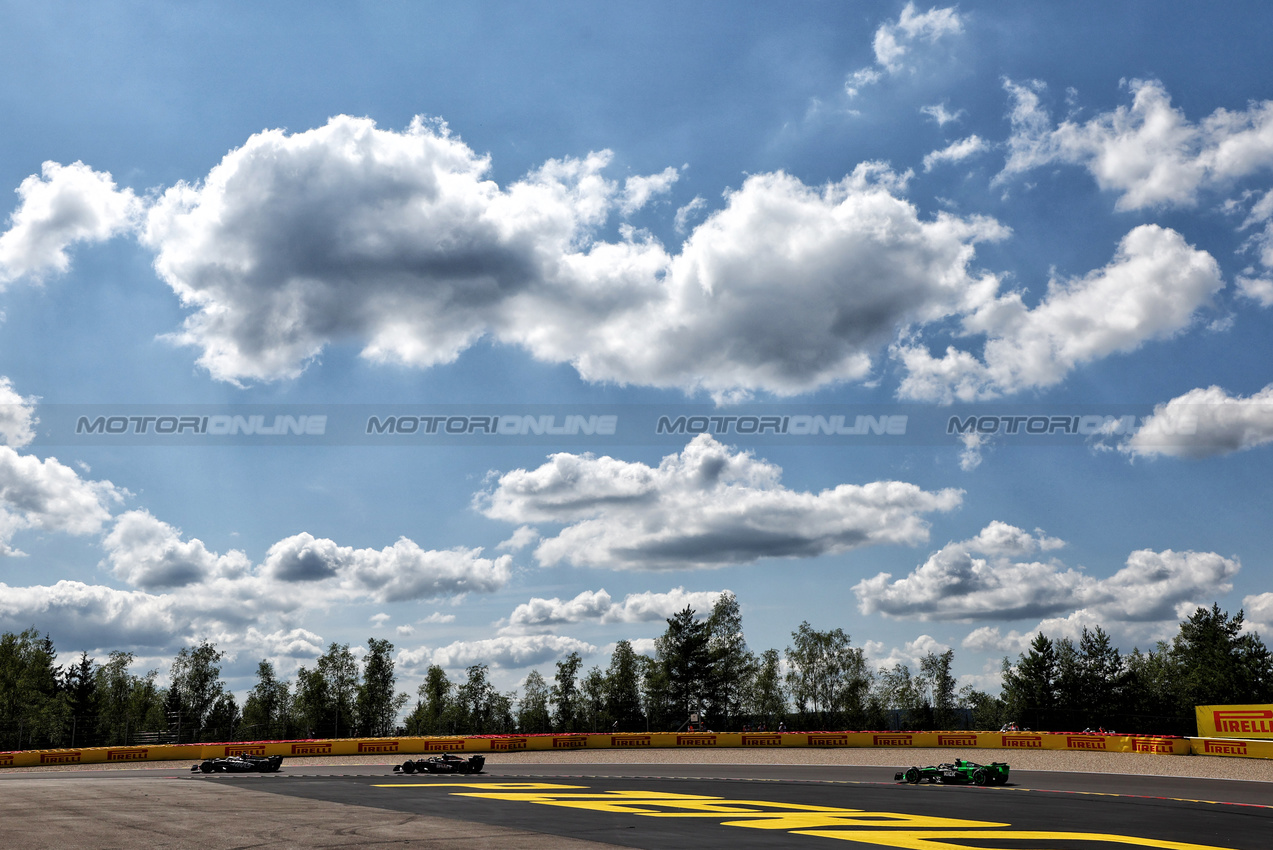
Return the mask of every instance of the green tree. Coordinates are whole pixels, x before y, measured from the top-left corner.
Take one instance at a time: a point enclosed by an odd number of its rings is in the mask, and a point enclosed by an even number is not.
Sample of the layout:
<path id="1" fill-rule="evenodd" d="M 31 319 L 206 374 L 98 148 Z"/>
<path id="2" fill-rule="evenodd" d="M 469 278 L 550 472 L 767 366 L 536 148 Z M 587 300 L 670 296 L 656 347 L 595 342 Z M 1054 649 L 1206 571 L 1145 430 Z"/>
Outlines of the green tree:
<path id="1" fill-rule="evenodd" d="M 8 748 L 60 746 L 69 732 L 71 713 L 69 701 L 61 687 L 61 668 L 56 665 L 56 650 L 47 635 L 42 639 L 33 627 L 19 634 L 7 633 L 0 635 L 0 743 Z"/>
<path id="2" fill-rule="evenodd" d="M 637 731 L 643 727 L 644 719 L 641 704 L 641 664 L 629 641 L 623 640 L 616 644 L 606 675 L 605 686 L 606 711 L 617 731 Z"/>
<path id="3" fill-rule="evenodd" d="M 183 715 L 183 723 L 193 730 L 197 741 L 205 734 L 209 714 L 225 692 L 225 687 L 220 678 L 220 660 L 225 656 L 206 640 L 194 648 L 184 647 L 179 651 L 172 664 L 170 689 L 179 694 Z"/>
<path id="4" fill-rule="evenodd" d="M 757 669 L 756 657 L 748 649 L 742 629 L 741 608 L 735 595 L 727 590 L 718 597 L 707 620 L 709 667 L 709 685 L 711 709 L 714 728 L 727 729 L 732 727 L 732 719 L 742 713 L 752 688 Z"/>
<path id="5" fill-rule="evenodd" d="M 84 650 L 78 662 L 67 669 L 62 688 L 66 695 L 71 717 L 71 732 L 69 746 L 90 746 L 95 743 L 94 728 L 98 711 L 96 687 L 96 663 Z"/>
<path id="6" fill-rule="evenodd" d="M 522 689 L 522 695 L 518 705 L 517 724 L 519 732 L 530 734 L 551 732 L 551 718 L 549 710 L 550 689 L 545 679 L 538 671 L 532 670 L 527 676 Z"/>
<path id="7" fill-rule="evenodd" d="M 511 700 L 496 691 L 490 681 L 487 665 L 474 665 L 467 668 L 465 681 L 457 687 L 455 701 L 456 731 L 465 734 L 493 734 L 511 730 L 513 725 Z"/>
<path id="8" fill-rule="evenodd" d="M 95 674 L 99 712 L 98 717 L 98 738 L 106 745 L 128 745 L 134 733 L 151 725 L 147 721 L 157 709 L 161 709 L 164 702 L 154 682 L 158 672 L 153 670 L 142 676 L 131 675 L 129 668 L 135 659 L 132 653 L 112 650 L 105 663 L 97 667 Z"/>
<path id="9" fill-rule="evenodd" d="M 711 667 L 710 634 L 707 622 L 696 617 L 693 609 L 688 606 L 667 620 L 668 627 L 664 634 L 656 640 L 656 654 L 666 676 L 667 698 L 671 711 L 683 721 L 691 714 L 706 709 L 705 702 L 711 695 L 713 680 Z"/>
<path id="10" fill-rule="evenodd" d="M 237 739 L 237 731 L 240 719 L 240 714 L 236 699 L 231 693 L 223 692 L 217 699 L 209 711 L 206 720 L 206 739 L 213 741 L 229 741 Z"/>
<path id="11" fill-rule="evenodd" d="M 580 718 L 584 730 L 594 732 L 608 729 L 611 722 L 606 711 L 606 676 L 599 667 L 592 667 L 580 680 Z"/>
<path id="12" fill-rule="evenodd" d="M 435 735 L 453 732 L 454 709 L 452 703 L 453 686 L 446 675 L 444 669 L 437 665 L 431 665 L 428 669 L 424 680 L 418 688 L 418 702 L 406 722 L 408 734 L 415 735 Z"/>
<path id="13" fill-rule="evenodd" d="M 676 716 L 670 697 L 667 671 L 659 660 L 637 655 L 635 659 L 640 675 L 642 702 L 642 711 L 646 719 L 647 729 L 660 730 L 670 730 L 676 728 L 685 718 Z"/>
<path id="14" fill-rule="evenodd" d="M 368 642 L 369 651 L 364 661 L 362 682 L 357 689 L 356 708 L 360 733 L 372 737 L 392 736 L 398 714 L 409 699 L 406 693 L 395 694 L 396 681 L 395 666 L 391 656 L 393 644 L 386 640 L 371 638 Z"/>
<path id="15" fill-rule="evenodd" d="M 1175 671 L 1175 685 L 1182 713 L 1196 705 L 1262 703 L 1273 700 L 1273 659 L 1257 633 L 1243 631 L 1244 615 L 1241 609 L 1233 618 L 1214 604 L 1210 610 L 1200 607 L 1181 624 L 1179 633 L 1172 639 L 1169 656 Z"/>
<path id="16" fill-rule="evenodd" d="M 1040 631 L 1033 640 L 1028 652 L 1020 655 L 1016 666 L 1010 665 L 1005 657 L 1003 667 L 1003 698 L 1011 719 L 1022 725 L 1037 729 L 1046 729 L 1050 725 L 1056 706 L 1057 658 L 1054 643 Z"/>
<path id="17" fill-rule="evenodd" d="M 257 682 L 250 691 L 244 703 L 239 733 L 241 737 L 256 740 L 279 740 L 290 736 L 291 695 L 288 683 L 278 680 L 272 662 L 263 659 L 259 662 L 257 670 Z"/>
<path id="18" fill-rule="evenodd" d="M 789 670 L 787 681 L 791 698 L 807 724 L 810 720 L 823 729 L 843 723 L 853 725 L 865 716 L 865 705 L 872 681 L 862 650 L 851 646 L 850 637 L 840 629 L 825 632 L 816 630 L 807 622 L 803 622 L 792 635 L 793 645 L 786 649 Z"/>
<path id="19" fill-rule="evenodd" d="M 957 680 L 952 671 L 954 653 L 952 648 L 940 654 L 929 651 L 921 661 L 921 673 L 929 692 L 932 715 L 932 725 L 939 730 L 952 729 L 955 723 L 956 693 Z"/>
<path id="20" fill-rule="evenodd" d="M 911 675 L 908 665 L 898 663 L 891 668 L 882 668 L 875 678 L 875 698 L 884 709 L 892 714 L 890 727 L 905 729 L 916 729 L 922 726 L 923 709 L 925 704 L 921 683 Z"/>
<path id="21" fill-rule="evenodd" d="M 779 721 L 786 712 L 788 707 L 781 669 L 780 653 L 775 649 L 768 649 L 761 654 L 748 707 L 751 714 L 758 715 L 760 720 L 770 728 L 776 728 Z"/>
<path id="22" fill-rule="evenodd" d="M 350 737 L 354 735 L 355 719 L 354 714 L 359 678 L 357 663 L 348 645 L 332 642 L 325 653 L 317 659 L 316 670 L 323 680 L 326 699 L 326 720 L 333 737 Z"/>
<path id="23" fill-rule="evenodd" d="M 566 732 L 576 732 L 580 730 L 581 698 L 578 687 L 577 678 L 582 662 L 581 656 L 577 652 L 573 652 L 556 664 L 556 673 L 550 695 L 554 713 L 554 724 L 557 731 Z"/>

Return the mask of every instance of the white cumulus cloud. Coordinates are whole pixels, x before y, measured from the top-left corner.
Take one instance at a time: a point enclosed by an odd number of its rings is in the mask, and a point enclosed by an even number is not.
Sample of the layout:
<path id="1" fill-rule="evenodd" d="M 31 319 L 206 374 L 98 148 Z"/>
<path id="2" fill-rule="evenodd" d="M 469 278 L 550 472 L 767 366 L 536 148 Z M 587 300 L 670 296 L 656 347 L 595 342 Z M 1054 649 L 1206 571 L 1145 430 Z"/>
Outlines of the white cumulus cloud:
<path id="1" fill-rule="evenodd" d="M 39 421 L 35 415 L 35 407 L 36 399 L 23 397 L 14 389 L 9 378 L 0 376 L 0 443 L 15 449 L 28 445 L 35 437 L 34 427 Z"/>
<path id="2" fill-rule="evenodd" d="M 999 180 L 1057 162 L 1085 167 L 1102 189 L 1119 194 L 1116 206 L 1120 211 L 1165 206 L 1192 206 L 1198 202 L 1201 190 L 1226 187 L 1232 182 L 1273 166 L 1273 101 L 1253 102 L 1244 112 L 1219 109 L 1195 124 L 1173 105 L 1165 87 L 1157 80 L 1133 80 L 1127 83 L 1133 102 L 1079 124 L 1068 120 L 1055 127 L 1040 100 L 1043 84 L 1034 81 L 1024 84 L 1005 80 L 1005 87 L 1014 101 L 1010 115 L 1014 129 L 1008 144 L 1009 155 Z"/>
<path id="3" fill-rule="evenodd" d="M 110 174 L 95 171 L 79 161 L 66 166 L 53 162 L 44 162 L 41 175 L 27 177 L 16 190 L 21 201 L 9 218 L 9 227 L 0 237 L 0 285 L 24 276 L 39 280 L 51 273 L 65 272 L 71 263 L 66 250 L 75 243 L 103 241 L 134 227 L 141 210 L 141 203 L 130 189 L 118 190 Z"/>
<path id="4" fill-rule="evenodd" d="M 929 492 L 906 482 L 884 481 L 858 485 L 845 484 L 817 493 L 790 490 L 780 484 L 781 469 L 746 452 L 727 447 L 705 434 L 695 437 L 680 454 L 667 455 L 657 467 L 587 454 L 558 453 L 535 470 L 516 469 L 501 475 L 491 490 L 478 494 L 474 503 L 489 517 L 515 523 L 548 522 L 568 524 L 558 535 L 542 540 L 534 554 L 545 566 L 565 561 L 581 566 L 649 570 L 717 567 L 769 557 L 809 557 L 884 543 L 914 544 L 927 539 L 928 527 L 923 514 L 954 509 L 961 501 L 960 490 Z"/>
<path id="5" fill-rule="evenodd" d="M 927 221 L 901 196 L 907 178 L 878 163 L 864 163 L 840 181 L 815 188 L 781 172 L 753 174 L 673 252 L 644 232 L 624 227 L 618 242 L 601 241 L 596 234 L 612 215 L 633 211 L 673 186 L 677 168 L 619 183 L 606 177 L 610 152 L 548 162 L 504 188 L 488 179 L 490 164 L 441 124 L 417 119 L 406 131 L 381 130 L 369 119 L 340 116 L 306 132 L 264 131 L 225 156 L 200 182 L 174 185 L 147 203 L 139 238 L 155 252 L 155 269 L 192 313 L 171 340 L 198 349 L 198 362 L 216 379 L 234 382 L 293 378 L 331 343 L 354 342 L 369 360 L 425 367 L 452 361 L 483 336 L 523 348 L 540 360 L 572 364 L 585 379 L 709 391 L 719 398 L 759 391 L 788 395 L 869 375 L 871 361 L 901 326 L 963 311 L 992 295 L 997 281 L 969 270 L 976 242 L 1005 238 L 1008 230 L 989 218 L 941 214 Z M 678 228 L 704 207 L 697 199 L 677 212 Z"/>
<path id="6" fill-rule="evenodd" d="M 1081 610 L 1096 622 L 1134 622 L 1172 619 L 1190 610 L 1198 599 L 1229 591 L 1241 563 L 1214 553 L 1141 550 L 1130 553 L 1122 569 L 1102 580 L 1057 561 L 1028 561 L 1019 559 L 1060 544 L 1040 533 L 1033 535 L 999 522 L 983 530 L 975 539 L 947 544 L 908 575 L 898 580 L 884 572 L 853 587 L 862 613 L 930 620 L 1015 619 L 1069 615 Z M 969 637 L 977 646 L 991 639 L 988 632 Z"/>
<path id="7" fill-rule="evenodd" d="M 584 622 L 611 623 L 633 623 L 665 620 L 688 606 L 699 612 L 710 609 L 724 591 L 687 592 L 682 586 L 667 592 L 645 592 L 626 595 L 622 602 L 614 602 L 606 590 L 584 591 L 569 600 L 554 598 L 548 599 L 535 597 L 517 606 L 509 617 L 505 632 L 516 633 L 551 628 L 556 626 Z"/>
<path id="8" fill-rule="evenodd" d="M 110 505 L 121 500 L 124 493 L 108 481 L 86 481 L 74 470 L 53 458 L 41 460 L 33 456 L 22 455 L 9 446 L 0 446 L 0 554 L 18 554 L 8 546 L 14 533 L 29 528 L 79 535 L 97 533 L 110 518 Z"/>
<path id="9" fill-rule="evenodd" d="M 1035 307 L 1029 309 L 1016 291 L 988 301 L 962 319 L 963 332 L 986 336 L 982 357 L 952 346 L 938 359 L 925 346 L 899 342 L 893 352 L 907 369 L 898 394 L 905 398 L 935 401 L 972 401 L 1059 383 L 1077 366 L 1118 352 L 1132 351 L 1148 340 L 1167 338 L 1190 326 L 1196 313 L 1224 285 L 1218 265 L 1209 253 L 1190 246 L 1178 232 L 1155 225 L 1140 225 L 1124 236 L 1111 263 L 1079 279 L 1050 281 L 1045 298 Z"/>
<path id="10" fill-rule="evenodd" d="M 199 539 L 183 540 L 180 530 L 154 517 L 146 510 L 133 510 L 120 515 L 104 542 L 112 573 L 129 584 L 147 591 L 198 584 L 218 575 L 233 577 L 245 575 L 252 564 L 244 553 L 234 550 L 222 556 L 209 551 Z"/>
<path id="11" fill-rule="evenodd" d="M 473 641 L 458 641 L 435 649 L 421 648 L 414 650 L 402 650 L 397 660 L 409 669 L 433 664 L 450 669 L 463 668 L 478 664 L 502 668 L 523 668 L 538 665 L 564 657 L 574 652 L 589 656 L 596 651 L 597 646 L 573 638 L 554 635 L 523 635 L 519 636 L 503 636 Z"/>
<path id="12" fill-rule="evenodd" d="M 1153 413 L 1120 448 L 1124 451 L 1137 456 L 1162 455 L 1197 458 L 1221 455 L 1253 448 L 1273 441 L 1273 383 L 1249 397 L 1233 396 L 1218 386 L 1194 389 L 1163 404 L 1156 405 Z"/>

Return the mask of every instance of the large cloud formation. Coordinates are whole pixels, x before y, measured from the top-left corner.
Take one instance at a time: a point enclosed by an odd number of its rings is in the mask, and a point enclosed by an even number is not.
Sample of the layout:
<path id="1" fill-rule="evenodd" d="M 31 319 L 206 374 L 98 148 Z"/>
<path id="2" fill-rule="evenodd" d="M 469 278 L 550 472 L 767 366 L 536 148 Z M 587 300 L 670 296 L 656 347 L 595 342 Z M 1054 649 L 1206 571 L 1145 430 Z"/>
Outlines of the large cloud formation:
<path id="1" fill-rule="evenodd" d="M 1010 620 L 1053 616 L 1083 610 L 1098 623 L 1151 621 L 1175 618 L 1194 607 L 1196 600 L 1232 590 L 1231 578 L 1241 569 L 1239 561 L 1208 552 L 1138 550 L 1129 555 L 1124 566 L 1107 579 L 1098 579 L 1056 561 L 1023 560 L 1032 554 L 1059 545 L 1060 541 L 1028 533 L 997 522 L 971 540 L 950 543 L 905 577 L 895 580 L 885 572 L 854 586 L 862 613 L 930 620 Z"/>
<path id="2" fill-rule="evenodd" d="M 370 119 L 338 116 L 320 128 L 293 134 L 274 129 L 254 135 L 197 182 L 176 184 L 144 205 L 105 174 L 81 166 L 46 166 L 46 180 L 33 179 L 5 237 L 8 277 L 66 268 L 66 244 L 102 239 L 131 226 L 155 253 L 155 269 L 192 312 L 174 340 L 199 349 L 199 363 L 218 379 L 234 382 L 291 378 L 332 342 L 355 342 L 367 359 L 424 367 L 451 361 L 482 336 L 522 347 L 541 360 L 572 364 L 585 379 L 709 391 L 719 398 L 763 391 L 786 395 L 869 376 L 873 359 L 901 327 L 973 309 L 995 294 L 998 279 L 969 270 L 976 242 L 1006 237 L 1008 230 L 989 218 L 941 213 L 927 221 L 902 196 L 907 178 L 878 163 L 864 163 L 840 181 L 816 188 L 780 171 L 752 175 L 672 253 L 648 234 L 621 223 L 617 240 L 598 236 L 614 216 L 630 215 L 675 184 L 676 169 L 619 182 L 605 177 L 610 152 L 550 161 L 504 188 L 488 179 L 489 164 L 440 123 L 417 120 L 404 132 L 378 129 Z M 75 216 L 50 212 L 49 188 Z"/>
<path id="3" fill-rule="evenodd" d="M 705 434 L 695 437 L 680 454 L 667 455 L 657 467 L 587 454 L 558 453 L 535 470 L 515 469 L 500 476 L 492 489 L 477 496 L 475 504 L 489 517 L 515 523 L 567 523 L 558 535 L 542 540 L 534 554 L 545 566 L 565 561 L 581 566 L 651 570 L 720 567 L 770 557 L 809 557 L 885 543 L 915 544 L 927 539 L 928 525 L 922 514 L 951 510 L 961 503 L 961 490 L 928 491 L 906 482 L 886 481 L 858 485 L 842 484 L 819 493 L 791 491 L 780 484 L 781 469 L 746 452 L 727 447 Z"/>

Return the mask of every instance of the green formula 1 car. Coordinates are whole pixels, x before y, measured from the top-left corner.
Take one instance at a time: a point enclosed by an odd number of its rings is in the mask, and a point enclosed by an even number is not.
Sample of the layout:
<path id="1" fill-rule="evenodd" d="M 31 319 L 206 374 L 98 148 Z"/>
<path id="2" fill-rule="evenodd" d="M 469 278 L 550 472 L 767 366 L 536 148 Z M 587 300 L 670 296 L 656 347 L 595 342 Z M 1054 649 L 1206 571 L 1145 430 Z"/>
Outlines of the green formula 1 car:
<path id="1" fill-rule="evenodd" d="M 895 774 L 895 780 L 915 784 L 922 782 L 952 784 L 973 784 L 981 786 L 1006 784 L 1009 774 L 1009 764 L 1000 762 L 981 764 L 957 758 L 954 763 L 944 763 L 934 766 L 922 767 L 913 767 Z"/>

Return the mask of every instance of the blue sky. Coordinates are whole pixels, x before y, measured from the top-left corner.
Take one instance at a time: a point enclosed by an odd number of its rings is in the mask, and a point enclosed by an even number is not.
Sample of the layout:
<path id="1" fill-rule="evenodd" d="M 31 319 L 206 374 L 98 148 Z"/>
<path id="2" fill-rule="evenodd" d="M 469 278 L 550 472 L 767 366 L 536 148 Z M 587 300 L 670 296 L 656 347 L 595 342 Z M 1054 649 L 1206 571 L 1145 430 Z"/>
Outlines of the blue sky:
<path id="1" fill-rule="evenodd" d="M 1273 21 L 1264 4 L 1072 3 L 1054 7 L 822 2 L 767 9 L 725 4 L 269 4 L 5 4 L 0 12 L 0 185 L 11 188 L 0 233 L 0 628 L 48 630 L 64 653 L 126 649 L 164 671 L 177 648 L 208 638 L 227 651 L 226 674 L 241 693 L 262 656 L 289 675 L 333 641 L 393 640 L 406 688 L 429 666 L 488 663 L 505 689 L 573 650 L 603 666 L 616 639 L 650 641 L 685 603 L 704 610 L 723 589 L 738 595 L 751 648 L 785 647 L 799 622 L 844 630 L 882 666 L 953 647 L 963 682 L 996 690 L 998 662 L 1040 629 L 1060 638 L 1100 624 L 1127 650 L 1170 636 L 1182 614 L 1215 600 L 1267 634 L 1273 625 L 1267 511 L 1273 419 L 1273 73 L 1264 57 Z M 363 421 L 396 416 L 617 416 L 614 435 L 368 439 Z M 80 416 L 327 416 L 321 435 L 75 435 Z M 653 433 L 659 415 L 787 416 L 788 435 Z M 894 435 L 798 435 L 814 416 L 908 417 Z M 1036 437 L 988 424 L 1009 416 L 1066 417 L 1072 432 Z M 983 422 L 986 434 L 947 434 L 950 418 Z"/>

